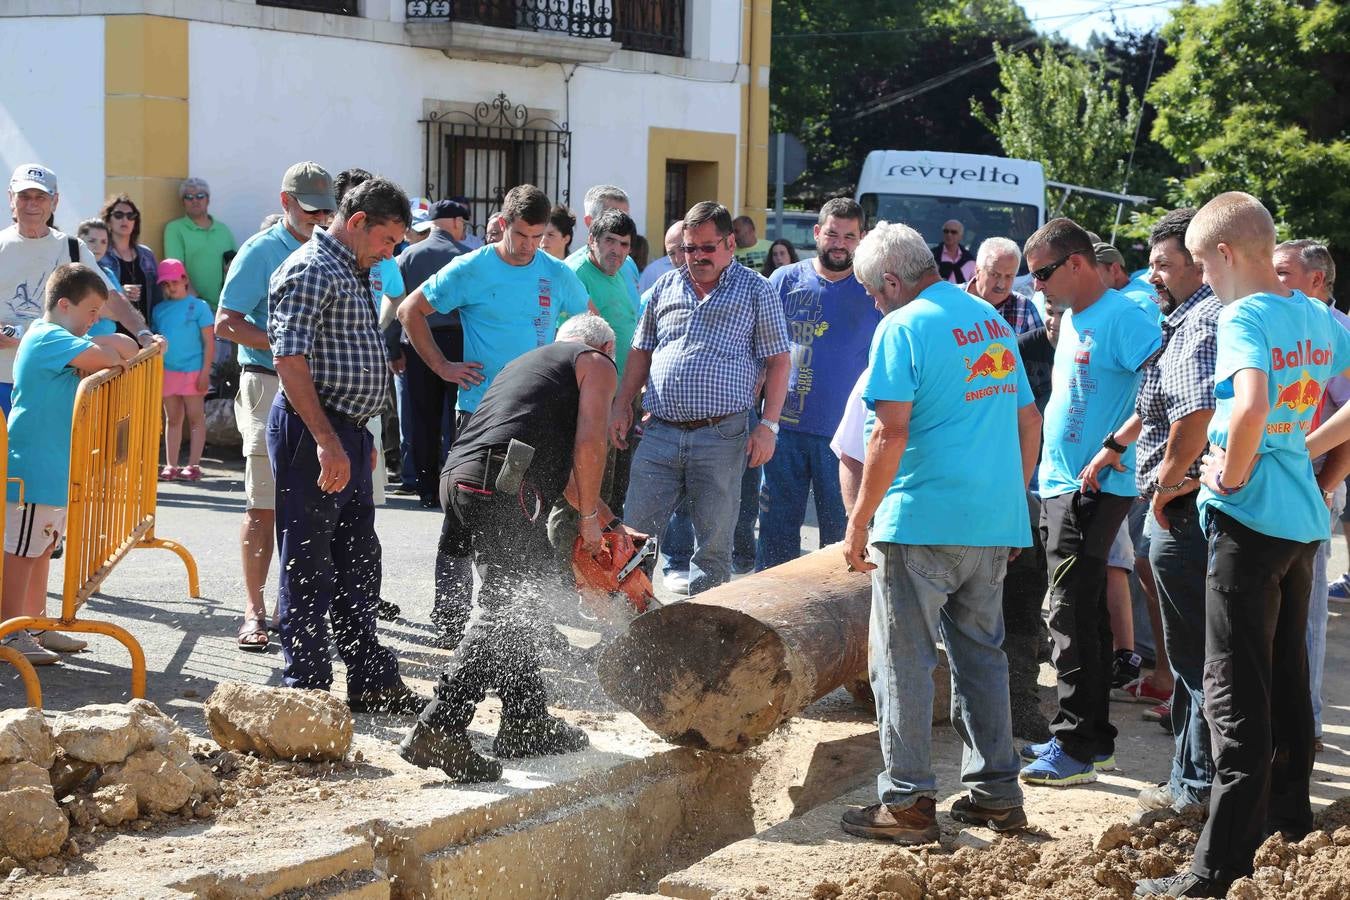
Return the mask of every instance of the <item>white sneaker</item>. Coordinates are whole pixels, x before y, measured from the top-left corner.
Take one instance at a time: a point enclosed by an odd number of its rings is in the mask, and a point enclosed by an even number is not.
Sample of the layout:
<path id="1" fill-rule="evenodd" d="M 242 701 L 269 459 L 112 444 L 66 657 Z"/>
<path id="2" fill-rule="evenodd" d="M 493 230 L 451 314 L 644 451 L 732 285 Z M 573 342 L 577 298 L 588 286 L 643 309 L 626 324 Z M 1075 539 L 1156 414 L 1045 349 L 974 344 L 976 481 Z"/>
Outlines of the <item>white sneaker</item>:
<path id="1" fill-rule="evenodd" d="M 6 637 L 3 643 L 21 653 L 32 666 L 50 665 L 59 661 L 59 655 L 42 647 L 28 630 L 21 630 Z"/>
<path id="2" fill-rule="evenodd" d="M 673 593 L 686 596 L 690 594 L 690 574 L 688 570 L 677 570 L 671 569 L 664 572 L 663 583 L 665 589 Z"/>
<path id="3" fill-rule="evenodd" d="M 60 653 L 77 653 L 85 649 L 89 645 L 86 641 L 78 639 L 59 631 L 40 631 L 36 633 L 36 641 L 45 649 Z"/>

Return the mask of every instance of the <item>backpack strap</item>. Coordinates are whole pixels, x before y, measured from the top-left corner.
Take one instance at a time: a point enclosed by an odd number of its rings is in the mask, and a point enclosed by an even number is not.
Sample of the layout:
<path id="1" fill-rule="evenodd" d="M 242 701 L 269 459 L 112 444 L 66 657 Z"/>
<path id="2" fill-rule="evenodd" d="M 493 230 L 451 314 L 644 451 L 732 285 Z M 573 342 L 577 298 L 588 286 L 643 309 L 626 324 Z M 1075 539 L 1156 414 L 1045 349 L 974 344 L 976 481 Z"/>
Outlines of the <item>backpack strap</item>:
<path id="1" fill-rule="evenodd" d="M 68 237 L 68 252 L 71 263 L 80 263 L 80 246 L 78 238 L 74 237 Z"/>

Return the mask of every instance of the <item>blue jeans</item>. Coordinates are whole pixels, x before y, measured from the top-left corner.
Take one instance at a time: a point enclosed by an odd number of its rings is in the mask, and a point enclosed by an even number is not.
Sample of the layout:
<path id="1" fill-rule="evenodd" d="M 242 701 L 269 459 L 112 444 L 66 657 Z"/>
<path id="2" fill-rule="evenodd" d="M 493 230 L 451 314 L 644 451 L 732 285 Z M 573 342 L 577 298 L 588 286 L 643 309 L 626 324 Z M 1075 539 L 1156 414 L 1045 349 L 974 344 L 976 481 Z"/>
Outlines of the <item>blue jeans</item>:
<path id="1" fill-rule="evenodd" d="M 665 529 L 663 539 L 660 543 L 660 548 L 666 557 L 665 570 L 685 572 L 689 571 L 694 550 L 694 536 L 687 503 L 682 503 L 672 515 Z"/>
<path id="2" fill-rule="evenodd" d="M 875 695 L 884 766 L 878 778 L 879 800 L 888 806 L 907 807 L 922 797 L 936 798 L 937 784 L 931 761 L 932 677 L 937 661 L 936 644 L 939 634 L 946 648 L 952 680 L 951 719 L 964 744 L 961 779 L 976 804 L 994 809 L 1021 806 L 1022 792 L 1018 782 L 1019 762 L 1013 743 L 1009 698 L 1008 663 L 1003 650 L 1002 586 L 1007 566 L 1007 547 L 905 545 L 883 542 L 874 545 L 873 597 L 870 627 L 870 681 Z"/>
<path id="3" fill-rule="evenodd" d="M 741 483 L 746 464 L 746 447 L 754 416 L 747 410 L 700 429 L 686 430 L 652 417 L 645 425 L 642 439 L 634 456 L 625 510 L 626 523 L 642 533 L 662 534 L 673 512 L 687 500 L 695 542 L 691 563 L 700 573 L 691 580 L 691 594 L 730 581 L 733 534 L 740 506 Z"/>
<path id="4" fill-rule="evenodd" d="M 1320 739 L 1322 735 L 1322 682 L 1326 652 L 1326 640 L 1328 616 L 1328 583 L 1327 572 L 1331 551 L 1330 541 L 1319 542 L 1313 561 L 1312 586 L 1309 603 L 1306 642 L 1310 679 L 1310 685 L 1315 737 Z"/>
<path id="5" fill-rule="evenodd" d="M 763 485 L 760 494 L 760 530 L 756 568 L 760 570 L 795 559 L 801 554 L 801 530 L 805 517 L 808 493 L 814 492 L 821 547 L 842 540 L 847 522 L 839 480 L 839 461 L 830 448 L 830 438 L 785 429 L 779 434 L 774 455 L 764 467 Z"/>
<path id="6" fill-rule="evenodd" d="M 1151 514 L 1146 523 L 1150 543 L 1149 560 L 1156 582 L 1166 648 L 1174 680 L 1171 715 L 1175 744 L 1169 786 L 1178 806 L 1207 802 L 1214 775 L 1214 765 L 1210 748 L 1210 728 L 1203 709 L 1204 687 L 1206 588 L 1208 541 L 1200 525 L 1193 494 L 1172 502 L 1166 510 L 1170 528 L 1164 531 Z"/>
<path id="7" fill-rule="evenodd" d="M 400 483 L 403 488 L 410 491 L 416 491 L 418 486 L 411 438 L 413 427 L 412 421 L 414 413 L 412 405 L 407 399 L 407 380 L 405 372 L 395 376 L 396 401 L 399 425 L 400 445 Z"/>

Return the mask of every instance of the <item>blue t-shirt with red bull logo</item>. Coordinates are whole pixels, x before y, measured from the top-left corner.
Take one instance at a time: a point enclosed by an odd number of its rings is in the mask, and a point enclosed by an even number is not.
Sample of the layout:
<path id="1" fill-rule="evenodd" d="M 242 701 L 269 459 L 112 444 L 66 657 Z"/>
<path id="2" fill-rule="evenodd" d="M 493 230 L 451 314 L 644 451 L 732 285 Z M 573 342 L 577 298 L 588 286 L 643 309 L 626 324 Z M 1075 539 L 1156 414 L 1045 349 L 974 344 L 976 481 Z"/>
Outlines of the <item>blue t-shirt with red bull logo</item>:
<path id="1" fill-rule="evenodd" d="M 1011 327 L 991 305 L 948 282 L 938 282 L 884 318 L 873 336 L 863 398 L 870 411 L 878 401 L 912 402 L 909 437 L 896 477 L 875 514 L 871 536 L 874 541 L 909 544 L 1021 547 L 1030 543 L 1018 425 L 1018 409 L 1034 402 Z M 876 416 L 869 415 L 869 433 Z"/>
<path id="2" fill-rule="evenodd" d="M 1328 540 L 1331 520 L 1316 481 L 1305 443 L 1328 381 L 1350 367 L 1350 332 L 1333 321 L 1327 306 L 1296 291 L 1287 297 L 1263 292 L 1237 300 L 1219 315 L 1215 380 L 1216 409 L 1207 433 L 1212 444 L 1226 448 L 1234 400 L 1234 376 L 1243 369 L 1256 369 L 1266 374 L 1270 410 L 1258 449 L 1259 458 L 1246 485 L 1229 495 L 1217 495 L 1202 486 L 1197 503 L 1206 522 L 1212 510 L 1221 510 L 1252 530 L 1271 536 L 1301 542 Z"/>
<path id="3" fill-rule="evenodd" d="M 1079 489 L 1079 474 L 1101 448 L 1104 437 L 1125 422 L 1133 412 L 1143 366 L 1161 347 L 1160 324 L 1136 302 L 1115 289 L 1108 289 L 1090 306 L 1078 313 L 1066 312 L 1062 317 L 1055 353 L 1051 393 L 1045 412 L 1043 455 L 1038 474 L 1041 497 L 1061 496 Z M 1128 497 L 1136 497 L 1134 445 L 1130 445 L 1121 459 L 1124 472 L 1107 466 L 1097 478 L 1103 493 Z"/>

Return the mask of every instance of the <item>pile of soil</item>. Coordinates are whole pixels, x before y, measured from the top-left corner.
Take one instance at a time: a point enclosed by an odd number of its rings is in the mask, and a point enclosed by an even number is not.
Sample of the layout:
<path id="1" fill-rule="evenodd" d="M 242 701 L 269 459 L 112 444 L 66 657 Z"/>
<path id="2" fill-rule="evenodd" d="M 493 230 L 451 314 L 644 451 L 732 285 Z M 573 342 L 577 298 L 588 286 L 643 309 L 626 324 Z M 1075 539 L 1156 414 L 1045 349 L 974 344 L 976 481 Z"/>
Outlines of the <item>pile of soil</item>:
<path id="1" fill-rule="evenodd" d="M 1197 811 L 1159 821 L 1146 819 L 1141 825 L 1113 824 L 1094 841 L 1078 838 L 1051 841 L 1049 835 L 1032 832 L 999 838 L 986 847 L 964 846 L 954 852 L 892 850 L 872 866 L 841 881 L 822 881 L 813 888 L 812 900 L 980 900 L 990 897 L 1067 900 L 1124 900 L 1131 897 L 1137 879 L 1172 875 L 1188 866 L 1203 823 Z M 1339 800 L 1318 817 L 1317 830 L 1292 845 L 1276 834 L 1257 851 L 1254 876 L 1236 881 L 1228 895 L 1233 900 L 1338 900 L 1350 896 L 1350 800 Z"/>

